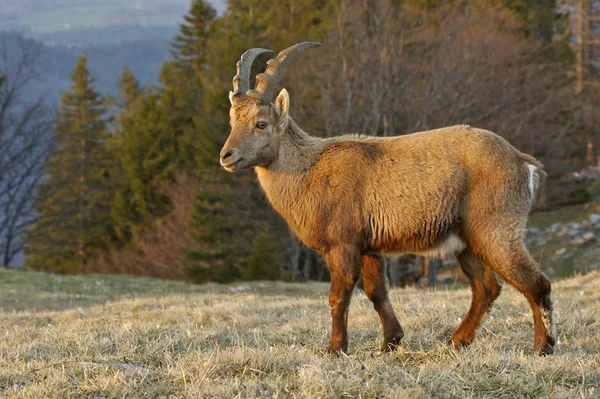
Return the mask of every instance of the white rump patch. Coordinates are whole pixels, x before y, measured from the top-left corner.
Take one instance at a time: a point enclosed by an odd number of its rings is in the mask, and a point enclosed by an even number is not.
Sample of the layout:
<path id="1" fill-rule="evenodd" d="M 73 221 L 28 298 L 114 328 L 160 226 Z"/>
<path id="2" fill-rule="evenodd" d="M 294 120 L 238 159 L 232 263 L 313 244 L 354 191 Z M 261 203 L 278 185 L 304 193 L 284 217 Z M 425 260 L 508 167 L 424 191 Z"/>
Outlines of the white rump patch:
<path id="1" fill-rule="evenodd" d="M 539 184 L 539 181 L 538 174 L 534 173 L 537 168 L 537 167 L 531 164 L 527 164 L 527 166 L 529 170 L 529 189 L 531 201 L 533 202 L 535 198 L 535 193 Z"/>

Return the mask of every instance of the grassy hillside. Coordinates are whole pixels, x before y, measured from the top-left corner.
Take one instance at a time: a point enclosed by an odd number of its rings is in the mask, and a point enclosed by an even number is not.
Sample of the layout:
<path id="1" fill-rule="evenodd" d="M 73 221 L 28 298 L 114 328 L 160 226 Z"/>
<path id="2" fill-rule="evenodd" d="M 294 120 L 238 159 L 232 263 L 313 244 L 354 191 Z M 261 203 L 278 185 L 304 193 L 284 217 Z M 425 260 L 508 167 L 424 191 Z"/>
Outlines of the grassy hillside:
<path id="1" fill-rule="evenodd" d="M 153 279 L 104 276 L 66 277 L 28 272 L 0 271 L 0 368 L 0 396 L 31 398 L 50 397 L 126 397 L 141 398 L 174 397 L 196 398 L 225 397 L 399 397 L 549 397 L 560 398 L 600 396 L 600 272 L 596 272 L 555 283 L 554 295 L 560 340 L 555 357 L 540 358 L 531 354 L 533 332 L 529 307 L 522 296 L 506 286 L 476 342 L 467 350 L 453 351 L 443 344 L 467 310 L 470 294 L 467 289 L 444 289 L 436 292 L 414 289 L 392 291 L 392 300 L 406 332 L 404 344 L 395 354 L 378 353 L 381 335 L 378 318 L 362 292 L 356 292 L 350 313 L 350 355 L 337 358 L 324 353 L 329 331 L 329 314 L 326 284 L 257 283 L 229 286 L 206 285 L 202 286 Z"/>

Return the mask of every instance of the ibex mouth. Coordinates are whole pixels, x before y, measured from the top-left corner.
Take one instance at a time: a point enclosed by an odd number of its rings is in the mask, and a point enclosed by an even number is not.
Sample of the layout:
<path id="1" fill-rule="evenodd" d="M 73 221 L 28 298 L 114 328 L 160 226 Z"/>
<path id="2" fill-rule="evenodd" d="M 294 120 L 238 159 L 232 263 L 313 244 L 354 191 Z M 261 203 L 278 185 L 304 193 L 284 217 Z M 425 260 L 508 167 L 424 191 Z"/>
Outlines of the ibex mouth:
<path id="1" fill-rule="evenodd" d="M 238 158 L 238 159 L 232 162 L 225 163 L 221 160 L 220 162 L 223 168 L 229 172 L 234 172 L 239 169 L 236 165 L 240 165 L 238 164 L 244 159 L 242 158 Z"/>

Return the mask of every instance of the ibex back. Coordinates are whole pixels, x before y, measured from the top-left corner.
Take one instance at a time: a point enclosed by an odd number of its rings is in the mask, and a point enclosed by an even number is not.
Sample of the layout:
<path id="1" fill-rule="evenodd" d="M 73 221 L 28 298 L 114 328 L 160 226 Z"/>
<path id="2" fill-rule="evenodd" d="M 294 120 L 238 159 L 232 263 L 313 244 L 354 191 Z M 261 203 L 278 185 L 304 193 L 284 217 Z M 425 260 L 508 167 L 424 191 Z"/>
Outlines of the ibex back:
<path id="1" fill-rule="evenodd" d="M 283 216 L 299 239 L 326 259 L 332 278 L 329 300 L 332 317 L 332 328 L 329 351 L 346 351 L 348 343 L 347 326 L 348 307 L 354 286 L 362 273 L 366 293 L 380 317 L 384 332 L 383 351 L 392 350 L 404 335 L 389 299 L 381 254 L 413 253 L 427 255 L 450 252 L 455 254 L 470 281 L 473 295 L 470 309 L 448 343 L 456 347 L 467 345 L 472 342 L 477 328 L 501 291 L 495 273 L 524 294 L 532 307 L 535 331 L 534 348 L 539 354 L 552 354 L 554 343 L 550 281 L 539 271 L 524 245 L 523 234 L 529 213 L 546 175 L 537 159 L 520 152 L 495 133 L 466 126 L 457 126 L 396 137 L 380 138 L 349 135 L 323 139 L 308 135 L 289 117 L 289 94 L 284 88 L 271 103 L 285 70 L 297 53 L 319 44 L 304 41 L 283 51 L 269 62 L 265 72 L 257 76 L 255 90 L 249 88 L 250 67 L 257 56 L 270 50 L 252 49 L 244 53 L 238 63 L 230 99 L 231 133 L 221 152 L 221 165 L 230 172 L 254 167 L 260 184 L 273 207 Z"/>

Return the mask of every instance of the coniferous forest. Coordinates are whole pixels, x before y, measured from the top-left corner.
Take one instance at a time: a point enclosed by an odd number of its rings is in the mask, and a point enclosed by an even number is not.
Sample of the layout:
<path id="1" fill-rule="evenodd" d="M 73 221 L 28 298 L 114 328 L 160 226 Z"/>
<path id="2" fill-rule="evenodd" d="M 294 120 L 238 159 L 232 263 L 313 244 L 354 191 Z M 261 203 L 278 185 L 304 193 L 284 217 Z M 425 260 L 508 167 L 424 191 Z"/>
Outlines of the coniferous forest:
<path id="1" fill-rule="evenodd" d="M 18 191 L 0 191 L 0 207 L 10 198 L 27 192 L 23 206 L 5 207 L 6 218 L 0 221 L 1 233 L 12 238 L 0 250 L 5 256 L 24 247 L 27 268 L 62 273 L 110 273 L 143 275 L 203 282 L 226 282 L 245 279 L 328 279 L 322 262 L 291 236 L 284 222 L 270 209 L 251 171 L 230 175 L 220 167 L 217 156 L 229 132 L 228 95 L 239 56 L 250 47 L 264 47 L 278 51 L 302 40 L 318 41 L 324 46 L 302 55 L 283 82 L 292 97 L 292 114 L 312 135 L 325 136 L 353 133 L 381 136 L 404 134 L 456 124 L 467 124 L 497 132 L 521 150 L 542 160 L 549 175 L 546 194 L 546 208 L 587 200 L 587 190 L 565 177 L 586 166 L 586 143 L 592 128 L 577 117 L 585 100 L 574 91 L 575 55 L 572 48 L 570 15 L 553 1 L 513 0 L 458 1 L 424 0 L 398 0 L 364 1 L 335 0 L 281 1 L 231 0 L 221 16 L 204 0 L 194 0 L 171 44 L 171 59 L 162 65 L 157 85 L 143 87 L 129 67 L 121 72 L 118 96 L 98 92 L 84 52 L 73 68 L 70 89 L 62 94 L 59 112 L 55 114 L 34 103 L 11 118 L 5 111 L 15 107 L 19 76 L 12 72 L 0 79 L 0 129 L 5 129 L 0 144 L 0 175 L 21 185 Z M 19 51 L 25 63 L 32 63 L 35 49 L 22 45 Z M 252 74 L 259 73 L 272 54 L 259 57 Z M 37 132 L 33 141 L 25 132 Z"/>

